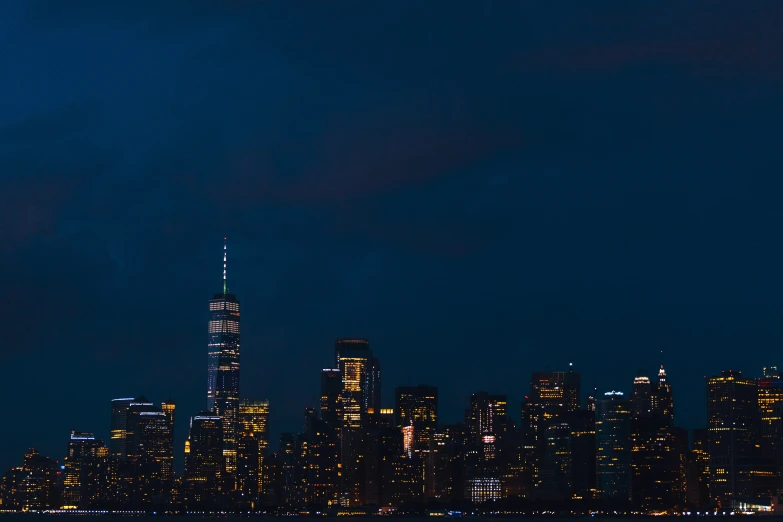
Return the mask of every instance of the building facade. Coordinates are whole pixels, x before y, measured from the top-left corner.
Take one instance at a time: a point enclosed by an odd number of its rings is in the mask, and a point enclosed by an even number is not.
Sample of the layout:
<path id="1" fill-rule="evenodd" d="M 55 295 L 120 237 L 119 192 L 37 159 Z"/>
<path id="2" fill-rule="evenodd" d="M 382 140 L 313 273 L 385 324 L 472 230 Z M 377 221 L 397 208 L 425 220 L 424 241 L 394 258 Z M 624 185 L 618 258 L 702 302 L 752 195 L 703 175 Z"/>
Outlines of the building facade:
<path id="1" fill-rule="evenodd" d="M 223 260 L 223 287 L 221 293 L 217 293 L 209 303 L 210 318 L 208 325 L 208 368 L 207 409 L 221 418 L 223 432 L 223 449 L 228 477 L 232 477 L 236 469 L 236 441 L 238 433 L 239 411 L 240 363 L 240 303 L 235 294 L 228 293 L 226 270 L 227 249 L 224 241 Z"/>

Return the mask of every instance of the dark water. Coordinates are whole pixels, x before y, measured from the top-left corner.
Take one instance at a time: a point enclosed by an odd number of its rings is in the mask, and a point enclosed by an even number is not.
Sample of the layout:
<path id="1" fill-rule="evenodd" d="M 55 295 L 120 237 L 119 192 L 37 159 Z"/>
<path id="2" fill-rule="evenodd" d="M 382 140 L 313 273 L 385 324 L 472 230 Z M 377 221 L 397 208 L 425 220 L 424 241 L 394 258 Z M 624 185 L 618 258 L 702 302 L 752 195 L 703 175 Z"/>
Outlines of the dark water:
<path id="1" fill-rule="evenodd" d="M 100 519 L 100 522 L 161 522 L 161 516 L 138 515 L 80 515 L 58 514 L 24 513 L 0 513 L 0 522 L 51 522 L 55 517 L 58 522 L 78 522 L 87 519 Z M 521 520 L 528 522 L 572 522 L 577 519 L 588 520 L 592 522 L 638 522 L 638 518 L 585 516 L 563 517 L 551 516 L 547 517 L 535 516 L 524 517 L 508 516 L 489 517 L 479 516 L 465 516 L 461 519 L 471 522 L 497 522 L 501 520 L 511 522 Z M 408 522 L 452 522 L 459 519 L 440 517 L 377 517 L 352 516 L 350 517 L 295 517 L 299 518 L 310 518 L 324 520 L 333 520 L 338 518 L 345 522 L 373 522 L 401 520 Z M 250 518 L 273 518 L 260 515 L 244 517 L 220 516 L 171 515 L 166 518 L 187 518 L 189 522 L 224 520 L 246 520 Z M 658 520 L 671 517 L 654 517 Z M 274 517 L 278 518 L 291 518 L 289 517 Z"/>

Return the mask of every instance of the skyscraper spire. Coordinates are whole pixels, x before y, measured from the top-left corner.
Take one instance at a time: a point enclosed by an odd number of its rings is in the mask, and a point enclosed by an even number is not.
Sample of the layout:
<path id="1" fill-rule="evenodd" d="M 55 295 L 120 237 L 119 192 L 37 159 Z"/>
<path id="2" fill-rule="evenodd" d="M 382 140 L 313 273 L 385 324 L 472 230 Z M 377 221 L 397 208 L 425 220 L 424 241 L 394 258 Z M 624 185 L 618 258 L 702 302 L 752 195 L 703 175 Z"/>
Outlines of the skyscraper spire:
<path id="1" fill-rule="evenodd" d="M 226 272 L 227 256 L 227 239 L 228 238 L 224 237 L 224 243 L 223 266 L 223 295 L 227 294 L 227 276 Z"/>

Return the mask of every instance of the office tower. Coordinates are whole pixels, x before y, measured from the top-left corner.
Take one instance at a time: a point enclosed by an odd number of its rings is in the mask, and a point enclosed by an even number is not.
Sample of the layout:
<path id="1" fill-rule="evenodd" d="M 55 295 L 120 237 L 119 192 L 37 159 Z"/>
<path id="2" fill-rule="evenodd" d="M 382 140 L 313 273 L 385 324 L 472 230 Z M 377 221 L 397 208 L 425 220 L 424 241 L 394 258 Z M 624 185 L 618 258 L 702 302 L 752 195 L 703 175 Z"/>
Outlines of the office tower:
<path id="1" fill-rule="evenodd" d="M 363 461 L 362 448 L 369 395 L 369 387 L 373 356 L 366 339 L 336 339 L 335 344 L 335 354 L 342 381 L 340 396 L 340 441 L 341 483 L 340 503 L 344 506 L 353 506 L 361 504 L 361 494 L 362 480 L 360 474 L 364 465 Z"/>
<path id="2" fill-rule="evenodd" d="M 347 428 L 356 429 L 361 427 L 362 416 L 366 411 L 372 361 L 374 356 L 369 348 L 369 341 L 362 339 L 336 339 L 335 344 L 335 352 L 342 381 L 341 402 L 342 425 Z"/>
<path id="3" fill-rule="evenodd" d="M 668 425 L 664 419 L 651 417 L 632 420 L 631 441 L 632 482 L 633 502 L 639 509 L 647 511 L 657 511 L 670 510 L 676 507 L 683 507 L 686 499 L 688 439 L 686 430 Z"/>
<path id="4" fill-rule="evenodd" d="M 336 429 L 339 428 L 338 422 L 340 418 L 339 410 L 341 405 L 340 400 L 342 389 L 342 382 L 341 371 L 338 369 L 323 369 L 321 372 L 321 388 L 320 411 L 321 419 L 328 423 Z"/>
<path id="5" fill-rule="evenodd" d="M 757 379 L 758 391 L 758 405 L 760 413 L 760 457 L 763 464 L 771 467 L 779 481 L 783 476 L 783 381 L 778 374 L 777 367 L 763 368 L 763 378 Z M 776 489 L 782 485 L 778 484 Z"/>
<path id="6" fill-rule="evenodd" d="M 255 507 L 263 490 L 263 463 L 268 451 L 268 434 L 269 400 L 264 401 L 243 399 L 239 406 L 239 437 L 237 455 L 238 462 L 237 469 L 237 489 L 242 492 L 245 501 L 250 503 L 251 508 Z"/>
<path id="7" fill-rule="evenodd" d="M 296 503 L 297 463 L 297 451 L 296 436 L 292 433 L 282 433 L 280 436 L 279 450 L 278 454 L 280 462 L 281 488 L 281 493 L 280 500 L 283 505 L 289 508 L 295 507 Z"/>
<path id="8" fill-rule="evenodd" d="M 596 424 L 596 431 L 597 449 L 596 453 L 597 473 L 597 486 L 600 498 L 611 499 L 618 501 L 631 501 L 631 443 L 630 439 L 631 417 L 631 410 L 629 401 L 625 399 L 622 392 L 611 391 L 606 393 L 597 401 Z"/>
<path id="9" fill-rule="evenodd" d="M 225 463 L 223 452 L 223 428 L 221 418 L 209 411 L 205 411 L 196 416 L 191 418 L 189 435 L 185 448 L 185 471 L 184 476 L 185 502 L 188 507 L 214 507 L 221 503 L 224 491 Z"/>
<path id="10" fill-rule="evenodd" d="M 208 346 L 208 376 L 207 409 L 221 418 L 223 433 L 223 451 L 228 477 L 233 477 L 236 467 L 236 441 L 238 430 L 240 366 L 240 303 L 236 296 L 229 292 L 227 284 L 226 267 L 227 252 L 224 238 L 223 263 L 223 284 L 222 293 L 217 293 L 209 303 L 210 317 L 208 328 L 209 339 Z"/>
<path id="11" fill-rule="evenodd" d="M 251 434 L 257 436 L 261 443 L 262 456 L 267 454 L 269 445 L 268 438 L 269 400 L 256 400 L 244 399 L 240 402 L 239 409 L 239 419 L 240 433 L 246 435 Z"/>
<path id="12" fill-rule="evenodd" d="M 658 372 L 657 383 L 654 391 L 653 398 L 652 410 L 653 415 L 663 420 L 667 425 L 672 426 L 674 423 L 674 407 L 672 389 L 671 385 L 667 380 L 667 375 L 662 364 Z"/>
<path id="13" fill-rule="evenodd" d="M 481 442 L 483 438 L 488 435 L 497 435 L 499 431 L 501 420 L 506 418 L 507 412 L 507 400 L 505 395 L 490 394 L 482 391 L 474 393 L 471 398 L 471 406 L 467 413 L 470 432 L 475 441 Z"/>
<path id="14" fill-rule="evenodd" d="M 539 474 L 546 451 L 547 444 L 545 435 L 548 425 L 559 423 L 566 412 L 579 410 L 580 404 L 580 374 L 573 371 L 573 366 L 569 364 L 569 371 L 545 372 L 533 372 L 529 392 L 526 398 L 522 419 L 522 428 L 525 446 L 529 447 L 530 451 L 529 465 L 530 469 L 531 487 L 535 488 L 542 482 Z"/>
<path id="15" fill-rule="evenodd" d="M 110 450 L 110 456 L 113 458 L 121 458 L 127 456 L 126 445 L 126 413 L 130 403 L 134 402 L 135 398 L 118 398 L 111 401 L 111 427 Z"/>
<path id="16" fill-rule="evenodd" d="M 251 432 L 241 432 L 237 442 L 237 473 L 236 471 L 237 484 L 236 488 L 241 494 L 244 502 L 248 504 L 250 509 L 254 509 L 256 504 L 263 489 L 262 476 L 263 478 L 263 456 L 259 437 Z"/>
<path id="17" fill-rule="evenodd" d="M 474 443 L 478 446 L 480 459 L 484 461 L 493 460 L 497 457 L 498 441 L 505 436 L 508 425 L 507 412 L 507 400 L 505 395 L 495 395 L 481 391 L 473 394 L 471 398 L 471 407 L 466 413 L 468 418 L 466 419 Z"/>
<path id="18" fill-rule="evenodd" d="M 413 426 L 414 442 L 414 448 L 418 450 L 425 450 L 429 449 L 431 435 L 437 427 L 438 417 L 438 393 L 436 387 L 421 385 L 417 386 L 397 387 L 395 395 L 395 410 L 397 418 L 397 425 L 404 427 Z"/>
<path id="19" fill-rule="evenodd" d="M 547 423 L 543 433 L 544 453 L 541 461 L 539 477 L 540 481 L 538 496 L 560 500 L 566 500 L 571 498 L 573 486 L 572 451 L 571 444 L 572 440 L 570 423 L 564 420 Z"/>
<path id="20" fill-rule="evenodd" d="M 131 403 L 127 411 L 127 451 L 132 477 L 131 502 L 135 505 L 155 504 L 160 505 L 168 502 L 173 480 L 173 427 L 168 414 L 142 398 L 135 403 Z"/>
<path id="21" fill-rule="evenodd" d="M 367 391 L 366 409 L 372 409 L 377 412 L 381 407 L 381 368 L 379 359 L 374 356 L 370 362 Z"/>
<path id="22" fill-rule="evenodd" d="M 576 500 L 594 498 L 596 489 L 596 443 L 595 410 L 585 409 L 568 413 L 567 419 L 571 432 L 571 443 L 572 497 Z"/>
<path id="23" fill-rule="evenodd" d="M 691 461 L 694 466 L 697 479 L 698 495 L 698 506 L 706 506 L 710 503 L 709 496 L 710 466 L 709 443 L 709 433 L 706 428 L 694 429 L 692 433 L 691 454 Z"/>
<path id="24" fill-rule="evenodd" d="M 72 508 L 88 508 L 99 500 L 101 491 L 105 489 L 108 481 L 108 456 L 102 440 L 96 439 L 92 433 L 72 431 L 69 439 L 68 452 L 64 464 L 65 471 L 63 505 Z"/>
<path id="25" fill-rule="evenodd" d="M 707 384 L 708 440 L 710 460 L 710 495 L 713 500 L 729 503 L 733 500 L 753 499 L 752 475 L 755 452 L 755 444 L 758 439 L 760 418 L 758 407 L 758 386 L 754 379 L 743 378 L 741 372 L 729 370 L 708 379 Z"/>
<path id="26" fill-rule="evenodd" d="M 327 484 L 326 503 L 329 507 L 336 504 L 339 497 L 339 479 L 338 470 L 340 463 L 340 416 L 342 384 L 341 373 L 339 369 L 323 369 L 321 373 L 321 387 L 320 416 L 323 423 L 325 446 L 322 450 L 324 462 L 322 470 Z"/>
<path id="27" fill-rule="evenodd" d="M 653 398 L 654 392 L 652 384 L 648 376 L 640 371 L 634 379 L 631 399 L 632 415 L 634 419 L 648 418 L 653 415 L 653 406 L 655 399 Z"/>

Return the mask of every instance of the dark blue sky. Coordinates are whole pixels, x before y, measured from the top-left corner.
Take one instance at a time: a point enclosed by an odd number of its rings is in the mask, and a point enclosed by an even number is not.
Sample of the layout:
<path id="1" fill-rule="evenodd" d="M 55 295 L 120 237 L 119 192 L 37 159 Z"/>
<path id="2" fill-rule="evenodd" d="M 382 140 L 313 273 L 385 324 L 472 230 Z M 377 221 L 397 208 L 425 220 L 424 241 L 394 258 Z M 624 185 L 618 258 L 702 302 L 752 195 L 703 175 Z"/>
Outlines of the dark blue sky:
<path id="1" fill-rule="evenodd" d="M 302 409 L 317 397 L 320 369 L 331 365 L 335 336 L 367 336 L 383 364 L 386 404 L 397 385 L 424 383 L 439 386 L 443 421 L 457 421 L 474 390 L 508 393 L 515 420 L 532 370 L 563 369 L 571 359 L 583 375 L 583 388 L 628 389 L 638 367 L 654 370 L 663 358 L 674 386 L 678 423 L 692 429 L 705 422 L 703 377 L 733 366 L 755 377 L 766 364 L 783 364 L 781 197 L 783 193 L 783 3 L 777 1 L 519 2 L 65 1 L 2 2 L 0 9 L 0 279 L 2 323 L 0 395 L 6 398 L 0 441 L 0 469 L 18 464 L 29 445 L 62 459 L 71 427 L 107 436 L 110 398 L 143 394 L 157 402 L 172 396 L 179 404 L 178 460 L 189 417 L 205 405 L 207 300 L 220 289 L 222 237 L 229 236 L 229 284 L 242 300 L 242 396 L 272 400 L 272 435 L 299 429 Z"/>

